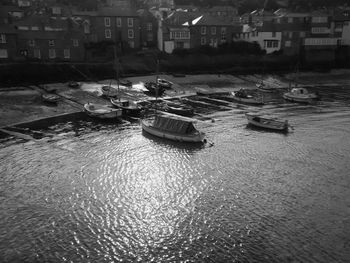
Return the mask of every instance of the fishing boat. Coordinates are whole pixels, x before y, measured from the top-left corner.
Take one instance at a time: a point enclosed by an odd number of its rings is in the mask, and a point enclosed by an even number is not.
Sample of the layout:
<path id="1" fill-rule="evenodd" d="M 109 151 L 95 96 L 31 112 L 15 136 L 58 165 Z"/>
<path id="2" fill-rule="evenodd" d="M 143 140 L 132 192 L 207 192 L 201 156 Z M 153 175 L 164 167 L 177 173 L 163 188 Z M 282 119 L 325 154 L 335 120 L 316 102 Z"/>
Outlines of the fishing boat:
<path id="1" fill-rule="evenodd" d="M 149 121 L 145 120 L 142 121 L 142 130 L 148 133 L 158 137 L 181 142 L 189 142 L 193 143 L 204 142 L 205 133 L 198 131 L 194 126 L 192 121 L 180 117 L 170 116 L 156 115 L 153 121 Z"/>
<path id="2" fill-rule="evenodd" d="M 309 93 L 307 89 L 305 88 L 294 88 L 289 91 L 283 94 L 283 98 L 290 101 L 294 102 L 298 102 L 309 103 L 317 99 L 318 99 L 318 95 L 315 93 Z"/>
<path id="3" fill-rule="evenodd" d="M 158 97 L 156 96 L 162 96 L 164 94 L 165 90 L 162 86 L 160 86 L 153 82 L 146 82 L 144 85 L 145 87 L 148 91 L 150 95 Z"/>
<path id="4" fill-rule="evenodd" d="M 170 113 L 173 113 L 178 115 L 187 116 L 191 116 L 194 114 L 194 110 L 193 107 L 182 105 L 183 104 L 171 103 L 167 102 L 165 106 L 165 110 Z"/>
<path id="5" fill-rule="evenodd" d="M 267 92 L 271 93 L 276 91 L 276 89 L 270 85 L 266 84 L 262 81 L 260 82 L 262 83 L 257 83 L 256 85 L 257 89 L 261 90 L 259 91 Z"/>
<path id="6" fill-rule="evenodd" d="M 122 111 L 123 110 L 114 108 L 108 105 L 103 105 L 91 103 L 88 103 L 84 105 L 84 109 L 87 114 L 92 117 L 103 119 L 110 119 L 117 118 L 122 116 Z"/>
<path id="7" fill-rule="evenodd" d="M 288 120 L 280 120 L 276 118 L 270 116 L 266 116 L 258 114 L 250 113 L 246 113 L 246 118 L 247 116 L 248 123 L 254 126 L 266 129 L 281 131 L 283 131 L 287 132 L 289 127 Z"/>
<path id="8" fill-rule="evenodd" d="M 173 84 L 173 83 L 169 81 L 164 79 L 158 78 L 158 85 L 163 88 L 166 89 L 171 89 L 171 88 Z"/>
<path id="9" fill-rule="evenodd" d="M 45 93 L 47 94 L 42 94 L 42 98 L 45 102 L 52 103 L 57 103 L 61 98 L 61 97 L 55 94 L 51 94 Z"/>
<path id="10" fill-rule="evenodd" d="M 111 98 L 110 100 L 112 105 L 117 108 L 122 109 L 123 113 L 123 115 L 131 115 L 135 116 L 141 113 L 142 107 L 135 102 L 133 101 L 121 98 Z"/>
<path id="11" fill-rule="evenodd" d="M 104 96 L 109 97 L 116 97 L 118 94 L 118 90 L 110 85 L 105 85 L 101 87 L 102 93 Z"/>
<path id="12" fill-rule="evenodd" d="M 231 92 L 231 96 L 234 101 L 241 103 L 251 104 L 256 105 L 262 105 L 264 104 L 262 99 L 259 99 L 247 93 L 245 90 L 241 89 L 240 90 L 235 92 Z"/>

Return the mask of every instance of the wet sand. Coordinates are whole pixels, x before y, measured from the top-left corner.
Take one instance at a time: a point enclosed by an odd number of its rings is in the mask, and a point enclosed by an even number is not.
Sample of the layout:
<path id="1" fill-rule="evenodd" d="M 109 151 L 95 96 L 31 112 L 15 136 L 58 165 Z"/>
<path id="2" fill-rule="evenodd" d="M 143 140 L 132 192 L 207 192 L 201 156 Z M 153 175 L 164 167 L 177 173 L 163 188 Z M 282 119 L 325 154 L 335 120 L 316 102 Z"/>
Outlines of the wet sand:
<path id="1" fill-rule="evenodd" d="M 0 110 L 1 114 L 0 127 L 5 127 L 20 123 L 51 117 L 58 115 L 77 112 L 81 112 L 85 103 L 89 102 L 105 104 L 109 104 L 108 100 L 102 97 L 101 87 L 104 85 L 111 85 L 117 88 L 117 84 L 115 80 L 103 80 L 95 83 L 89 82 L 81 82 L 81 88 L 71 88 L 65 83 L 53 83 L 40 86 L 29 86 L 0 89 Z M 287 88 L 290 80 L 296 78 L 295 74 L 291 73 L 283 76 L 277 75 L 237 75 L 219 74 L 187 75 L 183 77 L 176 77 L 172 75 L 165 75 L 161 74 L 157 77 L 166 79 L 174 83 L 172 89 L 166 91 L 164 96 L 171 97 L 196 94 L 196 88 L 199 88 L 213 92 L 229 92 L 241 88 L 255 89 L 255 84 L 263 80 L 267 83 L 277 88 Z M 343 70 L 335 70 L 328 73 L 323 73 L 303 72 L 298 75 L 298 81 L 301 85 L 322 86 L 350 86 L 350 70 L 345 69 Z M 125 96 L 138 101 L 142 100 L 153 99 L 144 94 L 145 89 L 143 83 L 150 81 L 155 81 L 156 75 L 128 77 L 133 84 L 132 88 L 128 87 L 120 86 L 120 92 Z M 62 98 L 56 105 L 44 102 L 41 96 L 46 93 L 53 93 L 58 95 Z"/>

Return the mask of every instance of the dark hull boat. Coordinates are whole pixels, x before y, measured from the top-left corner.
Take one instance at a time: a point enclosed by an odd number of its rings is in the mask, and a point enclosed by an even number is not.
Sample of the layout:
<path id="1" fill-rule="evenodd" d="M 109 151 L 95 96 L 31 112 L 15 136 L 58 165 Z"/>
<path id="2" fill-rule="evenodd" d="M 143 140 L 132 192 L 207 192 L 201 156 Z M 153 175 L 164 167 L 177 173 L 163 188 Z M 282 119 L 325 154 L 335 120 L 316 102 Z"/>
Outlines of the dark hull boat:
<path id="1" fill-rule="evenodd" d="M 246 116 L 249 124 L 250 124 L 257 127 L 271 130 L 287 132 L 289 127 L 288 120 L 280 120 L 270 116 L 265 116 L 257 114 L 250 113 L 246 113 Z"/>
<path id="2" fill-rule="evenodd" d="M 145 87 L 148 91 L 149 94 L 153 96 L 162 96 L 164 94 L 165 90 L 163 87 L 157 85 L 156 83 L 152 82 L 146 82 L 144 86 L 145 86 Z"/>
<path id="3" fill-rule="evenodd" d="M 135 116 L 139 115 L 142 109 L 142 107 L 133 101 L 125 99 L 119 98 L 121 99 L 117 99 L 111 98 L 110 100 L 112 105 L 117 108 L 121 109 L 123 111 L 123 115 L 130 115 Z"/>

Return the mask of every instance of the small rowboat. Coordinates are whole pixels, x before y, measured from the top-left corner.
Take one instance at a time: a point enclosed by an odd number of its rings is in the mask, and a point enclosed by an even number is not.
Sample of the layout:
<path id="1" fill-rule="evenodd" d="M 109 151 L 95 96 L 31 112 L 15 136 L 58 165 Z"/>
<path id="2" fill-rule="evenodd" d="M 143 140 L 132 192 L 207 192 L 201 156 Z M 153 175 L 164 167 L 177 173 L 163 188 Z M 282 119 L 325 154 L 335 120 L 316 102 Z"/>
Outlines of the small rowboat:
<path id="1" fill-rule="evenodd" d="M 271 93 L 276 91 L 276 89 L 270 85 L 268 85 L 263 82 L 259 83 L 256 84 L 257 89 L 262 90 L 260 91 Z"/>
<path id="2" fill-rule="evenodd" d="M 254 126 L 266 129 L 281 131 L 287 132 L 289 127 L 288 120 L 280 120 L 276 118 L 269 116 L 265 116 L 257 114 L 250 113 L 246 113 L 246 118 L 247 116 L 248 123 Z"/>
<path id="3" fill-rule="evenodd" d="M 101 87 L 102 93 L 104 96 L 109 97 L 116 97 L 118 94 L 118 89 L 117 89 L 111 86 L 105 85 Z"/>
<path id="4" fill-rule="evenodd" d="M 124 115 L 131 115 L 135 116 L 141 113 L 142 107 L 133 101 L 125 99 L 119 98 L 120 99 L 115 98 L 111 98 L 110 100 L 112 105 L 117 108 L 122 109 Z"/>
<path id="5" fill-rule="evenodd" d="M 164 138 L 175 141 L 195 143 L 205 142 L 205 134 L 199 131 L 193 126 L 193 122 L 186 119 L 181 118 L 172 116 L 162 116 L 156 115 L 154 120 L 149 122 L 150 121 L 142 120 L 142 130 L 157 137 Z"/>
<path id="6" fill-rule="evenodd" d="M 259 99 L 253 96 L 248 94 L 243 90 L 240 90 L 236 92 L 231 92 L 232 97 L 231 98 L 237 102 L 242 103 L 257 105 L 262 105 L 264 104 L 262 100 L 263 99 Z"/>
<path id="7" fill-rule="evenodd" d="M 108 105 L 103 105 L 91 103 L 88 103 L 84 105 L 84 109 L 87 114 L 92 117 L 103 119 L 108 119 L 117 118 L 122 116 L 122 110 L 120 109 L 113 108 Z"/>
<path id="8" fill-rule="evenodd" d="M 309 103 L 317 99 L 318 99 L 318 95 L 314 93 L 309 93 L 307 89 L 305 88 L 293 88 L 292 90 L 283 94 L 283 98 L 290 101 L 295 102 Z"/>
<path id="9" fill-rule="evenodd" d="M 45 102 L 52 103 L 57 103 L 61 98 L 61 97 L 55 94 L 44 94 L 43 93 L 42 98 Z"/>
<path id="10" fill-rule="evenodd" d="M 173 113 L 178 115 L 187 116 L 191 116 L 194 114 L 194 110 L 192 107 L 186 106 L 180 104 L 172 103 L 167 103 L 165 106 L 165 110 L 170 113 Z"/>

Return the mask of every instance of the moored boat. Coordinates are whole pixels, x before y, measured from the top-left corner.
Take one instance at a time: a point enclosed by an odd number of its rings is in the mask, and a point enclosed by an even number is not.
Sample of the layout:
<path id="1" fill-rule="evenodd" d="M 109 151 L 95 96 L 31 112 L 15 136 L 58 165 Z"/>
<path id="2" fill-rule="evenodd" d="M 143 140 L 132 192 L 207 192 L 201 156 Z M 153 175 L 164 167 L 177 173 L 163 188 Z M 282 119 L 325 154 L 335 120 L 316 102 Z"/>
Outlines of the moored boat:
<path id="1" fill-rule="evenodd" d="M 111 98 L 110 100 L 112 105 L 117 108 L 122 109 L 124 115 L 135 115 L 133 116 L 140 114 L 142 107 L 133 101 L 121 98 Z"/>
<path id="2" fill-rule="evenodd" d="M 265 92 L 267 92 L 271 93 L 276 91 L 276 89 L 270 85 L 266 84 L 263 82 L 259 83 L 257 83 L 256 86 L 258 90 Z"/>
<path id="3" fill-rule="evenodd" d="M 183 118 L 172 116 L 164 116 L 156 115 L 154 121 L 150 121 L 142 120 L 142 127 L 143 131 L 158 137 L 181 142 L 189 142 L 193 143 L 204 142 L 205 133 L 198 131 L 194 126 L 192 121 Z"/>
<path id="4" fill-rule="evenodd" d="M 109 97 L 116 97 L 118 94 L 118 89 L 115 88 L 109 85 L 105 85 L 101 87 L 102 93 L 104 96 Z"/>
<path id="5" fill-rule="evenodd" d="M 159 86 L 164 88 L 166 89 L 170 89 L 172 87 L 173 83 L 169 81 L 164 79 L 158 78 L 158 84 Z"/>
<path id="6" fill-rule="evenodd" d="M 46 93 L 48 94 L 42 94 L 42 98 L 45 102 L 52 103 L 57 103 L 61 98 L 61 97 L 55 94 L 50 94 Z"/>
<path id="7" fill-rule="evenodd" d="M 247 93 L 245 90 L 241 89 L 241 90 L 235 92 L 231 92 L 232 98 L 237 102 L 249 104 L 258 105 L 262 105 L 264 104 L 262 99 L 260 99 Z"/>
<path id="8" fill-rule="evenodd" d="M 173 113 L 178 115 L 187 116 L 191 116 L 194 114 L 194 110 L 193 107 L 187 106 L 181 104 L 175 103 L 167 102 L 165 106 L 165 110 L 170 113 Z"/>
<path id="9" fill-rule="evenodd" d="M 305 88 L 294 88 L 289 91 L 283 94 L 283 98 L 290 101 L 294 102 L 298 102 L 309 103 L 317 99 L 318 99 L 318 95 L 315 93 L 309 93 L 307 89 Z"/>
<path id="10" fill-rule="evenodd" d="M 72 88 L 79 88 L 80 86 L 80 84 L 79 83 L 74 81 L 70 81 L 69 83 L 68 81 L 68 86 Z"/>
<path id="11" fill-rule="evenodd" d="M 160 86 L 153 82 L 146 82 L 144 85 L 145 87 L 152 96 L 162 96 L 165 90 L 164 88 Z"/>
<path id="12" fill-rule="evenodd" d="M 276 118 L 269 116 L 262 115 L 260 114 L 246 113 L 246 118 L 247 116 L 248 123 L 254 126 L 266 129 L 281 131 L 287 132 L 289 127 L 288 120 L 280 120 Z"/>
<path id="13" fill-rule="evenodd" d="M 120 109 L 112 108 L 112 107 L 108 105 L 104 105 L 92 103 L 87 103 L 84 105 L 84 109 L 87 114 L 92 117 L 103 119 L 110 119 L 117 118 L 122 116 L 122 110 Z"/>

